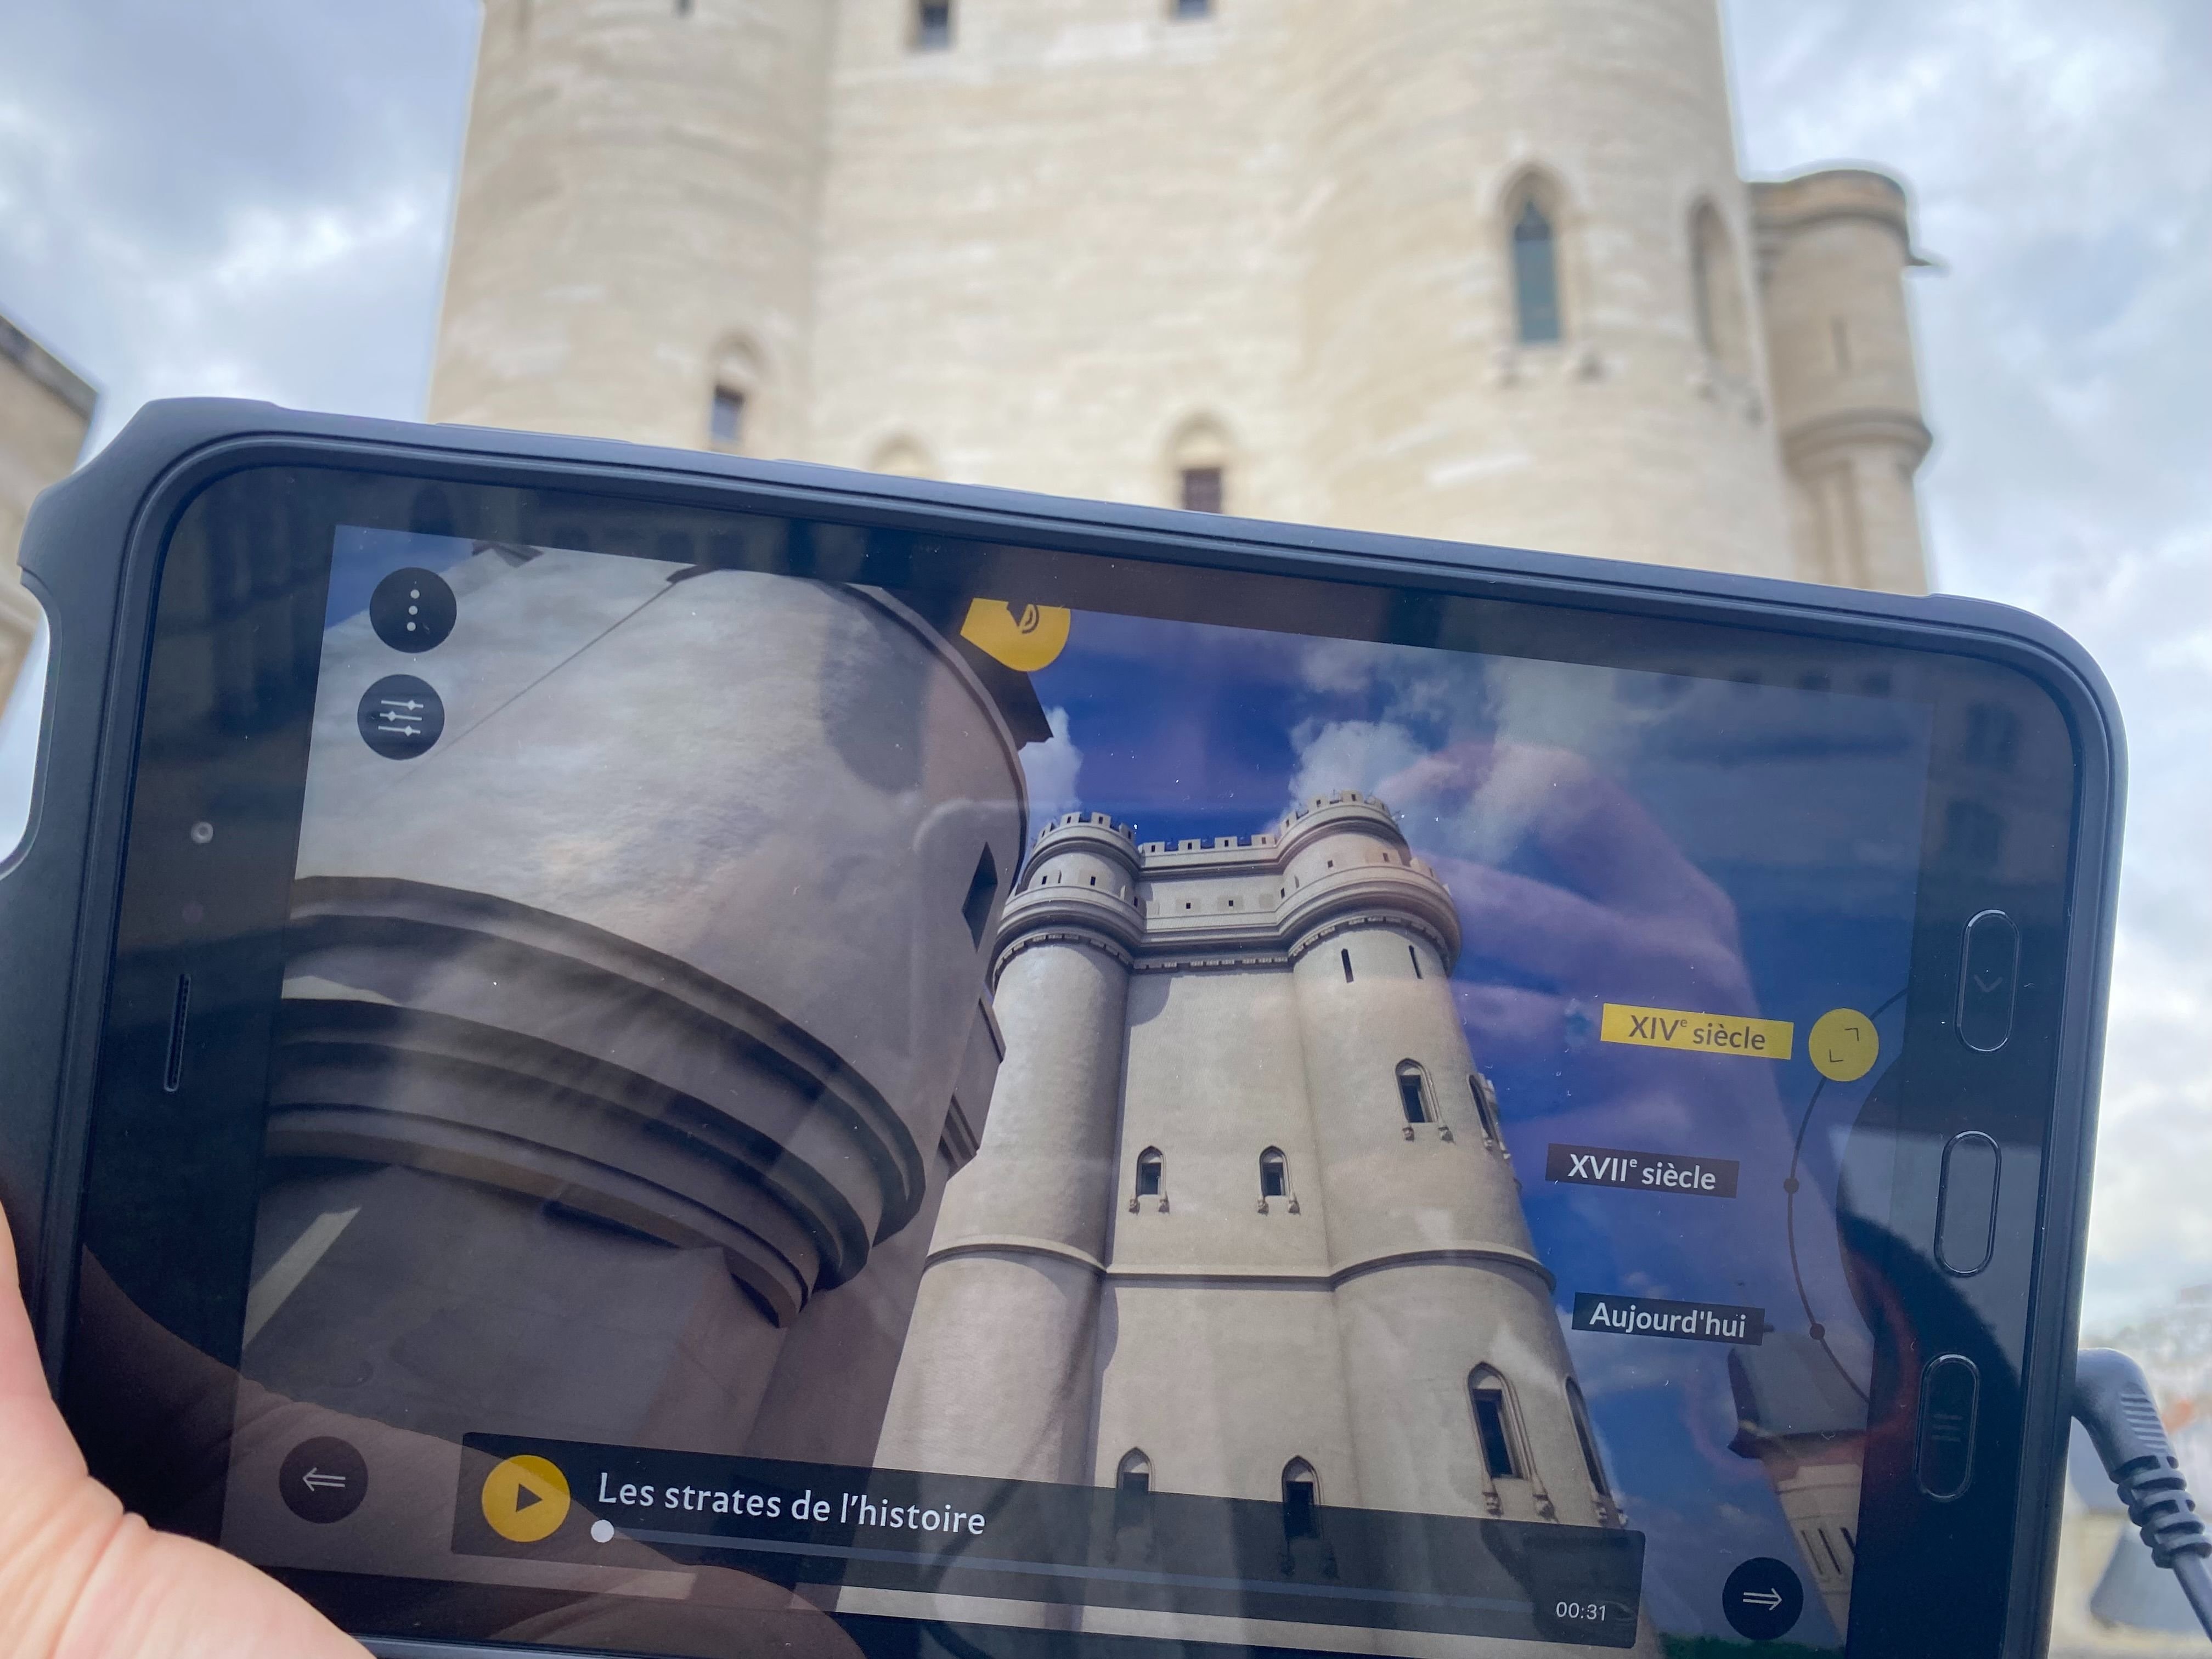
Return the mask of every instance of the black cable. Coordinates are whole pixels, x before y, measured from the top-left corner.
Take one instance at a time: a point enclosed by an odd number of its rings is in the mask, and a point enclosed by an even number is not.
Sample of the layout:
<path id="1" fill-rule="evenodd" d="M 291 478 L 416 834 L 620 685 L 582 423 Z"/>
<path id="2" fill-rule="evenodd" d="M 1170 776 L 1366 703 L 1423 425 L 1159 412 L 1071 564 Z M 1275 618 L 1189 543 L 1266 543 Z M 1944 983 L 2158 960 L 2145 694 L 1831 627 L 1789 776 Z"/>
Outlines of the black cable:
<path id="1" fill-rule="evenodd" d="M 2084 1425 L 2156 1565 L 2173 1571 L 2206 1635 L 2212 1636 L 2212 1538 L 2197 1511 L 2143 1375 L 2130 1357 L 2112 1350 L 2084 1350 L 2078 1354 L 2071 1413 Z"/>

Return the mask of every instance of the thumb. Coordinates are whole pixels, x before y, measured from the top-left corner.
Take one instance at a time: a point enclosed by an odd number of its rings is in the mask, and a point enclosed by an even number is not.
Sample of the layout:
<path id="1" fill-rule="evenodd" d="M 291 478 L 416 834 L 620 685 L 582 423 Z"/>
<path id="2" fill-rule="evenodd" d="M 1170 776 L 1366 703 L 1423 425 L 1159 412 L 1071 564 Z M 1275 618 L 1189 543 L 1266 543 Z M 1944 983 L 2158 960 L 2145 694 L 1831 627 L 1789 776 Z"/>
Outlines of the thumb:
<path id="1" fill-rule="evenodd" d="M 363 1651 L 291 1592 L 246 1564 L 197 1540 L 155 1533 L 93 1479 L 48 1389 L 23 1299 L 11 1232 L 0 1215 L 0 1659 L 363 1659 Z"/>

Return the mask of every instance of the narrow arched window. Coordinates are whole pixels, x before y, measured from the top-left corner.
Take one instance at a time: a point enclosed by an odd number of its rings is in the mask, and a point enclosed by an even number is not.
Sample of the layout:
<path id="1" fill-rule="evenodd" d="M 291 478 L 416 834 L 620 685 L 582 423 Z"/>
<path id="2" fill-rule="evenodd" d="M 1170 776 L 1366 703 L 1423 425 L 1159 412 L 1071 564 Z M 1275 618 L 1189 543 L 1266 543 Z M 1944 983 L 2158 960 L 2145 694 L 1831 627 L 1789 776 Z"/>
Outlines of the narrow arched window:
<path id="1" fill-rule="evenodd" d="M 917 0 L 915 15 L 913 45 L 917 51 L 948 50 L 953 44 L 954 25 L 952 0 Z"/>
<path id="2" fill-rule="evenodd" d="M 1495 1094 L 1487 1079 L 1478 1072 L 1469 1073 L 1468 1082 L 1470 1091 L 1486 1139 L 1493 1146 L 1501 1144 Z"/>
<path id="3" fill-rule="evenodd" d="M 1610 1500 L 1611 1493 L 1583 1393 L 1575 1379 L 1570 1376 L 1565 1382 L 1565 1389 L 1579 1445 L 1594 1492 L 1601 1499 Z"/>
<path id="4" fill-rule="evenodd" d="M 1502 1376 L 1490 1366 L 1478 1366 L 1468 1376 L 1468 1389 L 1477 1440 L 1485 1467 L 1492 1480 L 1518 1479 L 1525 1475 L 1525 1464 L 1520 1455 L 1507 1387 Z"/>
<path id="5" fill-rule="evenodd" d="M 712 447 L 730 452 L 743 452 L 751 446 L 757 434 L 762 365 L 759 355 L 748 342 L 735 340 L 725 343 L 714 356 L 708 412 L 708 438 Z"/>
<path id="6" fill-rule="evenodd" d="M 1261 1196 L 1264 1199 L 1286 1196 L 1288 1192 L 1286 1158 L 1279 1149 L 1270 1146 L 1260 1156 Z"/>
<path id="7" fill-rule="evenodd" d="M 1157 1147 L 1148 1147 L 1139 1153 L 1137 1162 L 1135 1194 L 1137 1197 L 1158 1196 L 1163 1193 L 1164 1169 L 1164 1156 Z"/>
<path id="8" fill-rule="evenodd" d="M 961 912 L 975 945 L 980 949 L 1000 885 L 997 866 L 991 848 L 986 844 L 978 859 Z"/>
<path id="9" fill-rule="evenodd" d="M 738 447 L 743 441 L 747 398 L 745 391 L 742 387 L 719 382 L 713 390 L 709 416 L 709 439 L 718 448 L 732 449 Z"/>
<path id="10" fill-rule="evenodd" d="M 1121 1492 L 1133 1495 L 1149 1492 L 1152 1488 L 1152 1471 L 1150 1459 L 1142 1449 L 1133 1448 L 1123 1455 L 1117 1468 L 1116 1487 Z"/>
<path id="11" fill-rule="evenodd" d="M 1517 339 L 1524 344 L 1554 343 L 1562 338 L 1558 253 L 1553 222 L 1532 191 L 1523 195 L 1511 222 L 1510 239 Z"/>
<path id="12" fill-rule="evenodd" d="M 1409 1125 L 1426 1124 L 1435 1120 L 1425 1073 L 1416 1062 L 1407 1060 L 1401 1063 L 1396 1070 L 1397 1088 L 1406 1123 Z"/>
<path id="13" fill-rule="evenodd" d="M 1348 949 L 1340 950 L 1340 963 L 1344 979 L 1346 983 L 1354 982 L 1354 971 Z"/>
<path id="14" fill-rule="evenodd" d="M 1185 422 L 1176 432 L 1169 444 L 1168 464 L 1173 501 L 1185 510 L 1221 514 L 1228 508 L 1233 445 L 1224 424 L 1211 416 L 1200 416 Z"/>
<path id="15" fill-rule="evenodd" d="M 1749 359 L 1746 310 L 1731 242 L 1724 222 L 1711 203 L 1701 203 L 1693 212 L 1690 227 L 1692 294 L 1699 342 L 1718 368 L 1738 376 L 1748 372 Z"/>
<path id="16" fill-rule="evenodd" d="M 1318 1488 L 1317 1476 L 1312 1466 L 1302 1457 L 1295 1457 L 1285 1465 L 1280 1477 L 1285 1539 L 1315 1536 L 1317 1531 Z"/>
<path id="17" fill-rule="evenodd" d="M 933 478 L 938 476 L 938 469 L 927 449 L 918 440 L 902 434 L 880 444 L 869 462 L 869 470 L 880 473 L 913 478 Z"/>

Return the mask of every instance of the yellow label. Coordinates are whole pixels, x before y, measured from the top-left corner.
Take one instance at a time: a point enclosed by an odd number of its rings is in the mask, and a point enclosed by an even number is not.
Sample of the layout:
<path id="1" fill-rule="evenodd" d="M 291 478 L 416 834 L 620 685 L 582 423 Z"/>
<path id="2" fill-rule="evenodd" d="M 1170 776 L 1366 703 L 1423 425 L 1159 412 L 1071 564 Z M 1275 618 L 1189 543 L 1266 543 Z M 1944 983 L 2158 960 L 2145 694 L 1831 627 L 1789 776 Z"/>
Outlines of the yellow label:
<path id="1" fill-rule="evenodd" d="M 1607 1003 L 1602 1009 L 1600 1036 L 1604 1042 L 1778 1060 L 1791 1057 L 1794 1030 L 1792 1023 L 1729 1015 Z"/>
<path id="2" fill-rule="evenodd" d="M 1071 630 L 1072 613 L 1066 608 L 1030 605 L 1012 605 L 1002 600 L 979 599 L 973 601 L 961 630 L 962 637 L 1004 665 L 1022 672 L 1036 672 L 1049 665 L 1064 649 Z"/>
<path id="3" fill-rule="evenodd" d="M 1854 1082 L 1870 1070 L 1880 1054 L 1880 1039 L 1870 1018 L 1850 1008 L 1836 1008 L 1826 1012 L 1814 1023 L 1808 1035 L 1808 1056 L 1822 1076 L 1838 1082 Z"/>

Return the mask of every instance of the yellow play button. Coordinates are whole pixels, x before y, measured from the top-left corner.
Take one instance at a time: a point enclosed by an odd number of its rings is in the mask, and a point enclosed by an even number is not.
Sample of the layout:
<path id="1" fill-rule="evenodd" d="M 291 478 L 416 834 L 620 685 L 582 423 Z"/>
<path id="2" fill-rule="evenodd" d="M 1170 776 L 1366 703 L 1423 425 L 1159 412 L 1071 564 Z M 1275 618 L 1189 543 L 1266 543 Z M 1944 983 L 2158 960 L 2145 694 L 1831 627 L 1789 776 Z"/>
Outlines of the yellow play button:
<path id="1" fill-rule="evenodd" d="M 558 1528 L 568 1514 L 571 1499 L 566 1477 L 556 1465 L 541 1456 L 526 1455 L 509 1457 L 495 1466 L 485 1480 L 480 1501 L 486 1522 L 503 1538 L 517 1543 L 534 1543 L 544 1540 Z"/>
<path id="2" fill-rule="evenodd" d="M 963 637 L 995 659 L 1021 672 L 1036 672 L 1050 664 L 1066 646 L 1071 629 L 1072 613 L 1065 608 L 979 599 L 973 601 L 961 630 Z"/>

